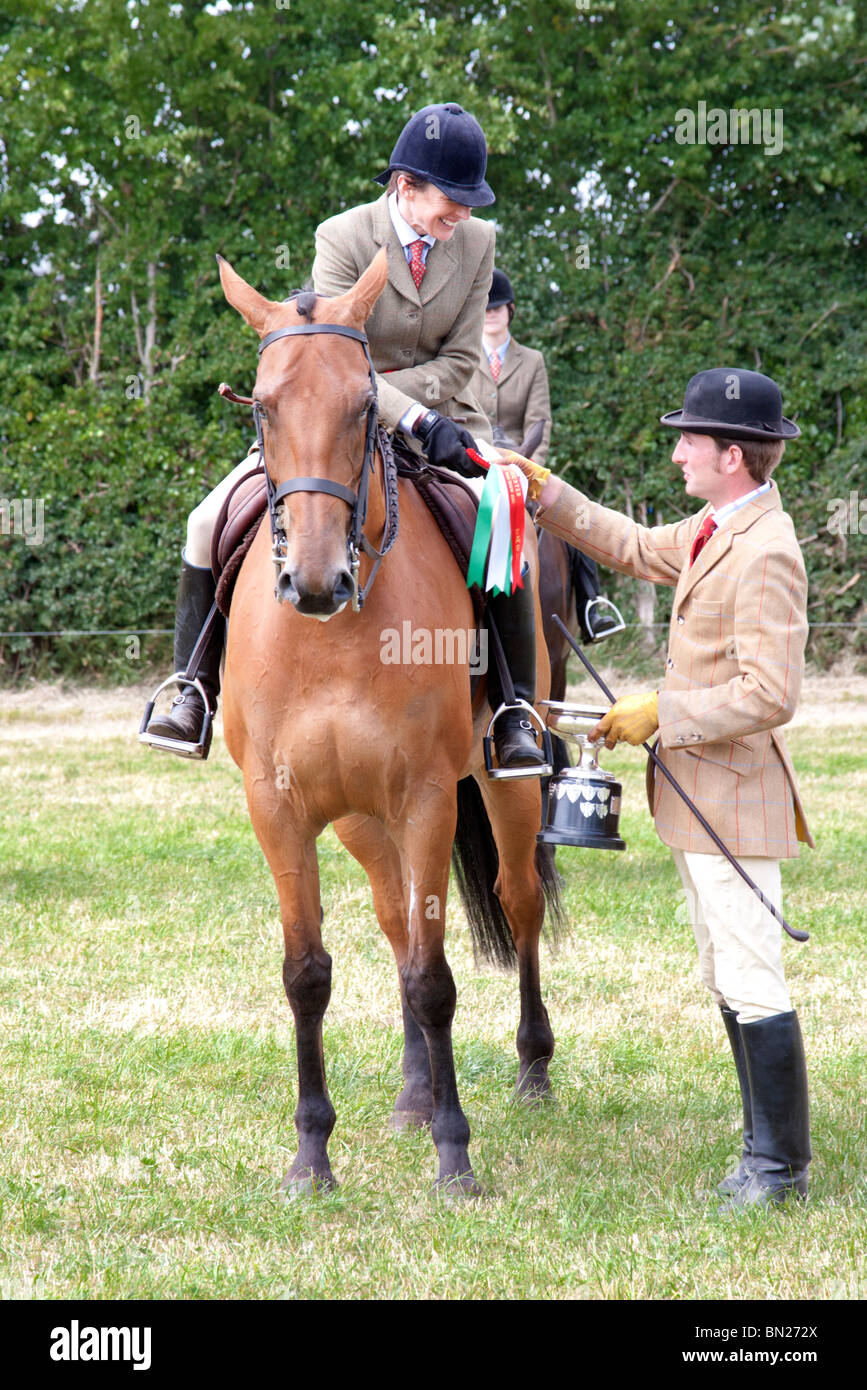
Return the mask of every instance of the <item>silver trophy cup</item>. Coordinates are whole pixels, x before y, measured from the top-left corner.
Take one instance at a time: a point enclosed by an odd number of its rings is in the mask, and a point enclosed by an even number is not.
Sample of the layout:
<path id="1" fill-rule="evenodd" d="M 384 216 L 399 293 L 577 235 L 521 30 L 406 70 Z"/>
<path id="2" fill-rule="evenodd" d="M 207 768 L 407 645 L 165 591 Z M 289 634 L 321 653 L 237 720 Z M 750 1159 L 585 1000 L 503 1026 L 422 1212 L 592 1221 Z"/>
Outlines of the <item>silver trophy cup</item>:
<path id="1" fill-rule="evenodd" d="M 577 749 L 578 761 L 552 778 L 548 786 L 545 823 L 537 838 L 540 842 L 566 846 L 616 850 L 624 850 L 626 845 L 619 835 L 619 817 L 623 787 L 613 776 L 598 765 L 599 744 L 589 742 L 589 734 L 607 711 L 560 702 L 544 701 L 547 728 Z"/>

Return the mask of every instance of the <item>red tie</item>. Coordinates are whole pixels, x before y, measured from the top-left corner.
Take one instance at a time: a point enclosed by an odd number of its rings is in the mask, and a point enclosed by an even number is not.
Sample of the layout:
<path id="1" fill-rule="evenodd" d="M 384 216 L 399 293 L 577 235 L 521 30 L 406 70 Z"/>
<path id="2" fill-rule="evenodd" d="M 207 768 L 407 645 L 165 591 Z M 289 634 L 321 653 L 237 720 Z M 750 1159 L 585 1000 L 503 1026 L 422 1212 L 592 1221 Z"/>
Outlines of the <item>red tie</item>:
<path id="1" fill-rule="evenodd" d="M 411 255 L 409 266 L 416 288 L 419 289 L 424 276 L 426 267 L 423 257 L 423 250 L 427 244 L 422 239 L 418 239 L 409 244 Z"/>
<path id="2" fill-rule="evenodd" d="M 707 541 L 717 528 L 716 523 L 712 515 L 708 514 L 701 526 L 694 540 L 691 552 L 690 561 L 690 566 L 694 563 Z"/>
<path id="3" fill-rule="evenodd" d="M 501 370 L 501 360 L 498 352 L 495 350 L 489 354 L 489 363 L 493 379 L 496 383 L 499 378 Z"/>

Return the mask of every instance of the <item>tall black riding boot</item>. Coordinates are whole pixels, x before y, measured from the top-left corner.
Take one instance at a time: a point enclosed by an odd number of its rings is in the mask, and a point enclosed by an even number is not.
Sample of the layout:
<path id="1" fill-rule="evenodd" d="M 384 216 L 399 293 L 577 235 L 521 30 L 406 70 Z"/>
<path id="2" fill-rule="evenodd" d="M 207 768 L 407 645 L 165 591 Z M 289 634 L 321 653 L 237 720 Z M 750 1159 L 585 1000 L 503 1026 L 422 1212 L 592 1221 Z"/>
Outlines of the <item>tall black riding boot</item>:
<path id="1" fill-rule="evenodd" d="M 749 1179 L 729 1198 L 728 1209 L 735 1210 L 762 1204 L 780 1203 L 793 1194 L 801 1200 L 807 1197 L 807 1170 L 811 1157 L 807 1076 L 802 1036 L 796 1012 L 791 1011 L 739 1026 L 750 1086 L 753 1137 Z"/>
<path id="2" fill-rule="evenodd" d="M 748 1181 L 752 1173 L 751 1162 L 753 1139 L 750 1087 L 737 1013 L 722 1004 L 720 1010 L 725 1026 L 734 1059 L 741 1094 L 743 1115 L 743 1148 L 740 1161 L 736 1169 L 718 1184 L 716 1191 L 721 1196 L 727 1196 L 735 1192 Z"/>
<path id="3" fill-rule="evenodd" d="M 183 556 L 178 593 L 174 645 L 175 673 L 186 673 L 191 657 L 213 606 L 216 586 L 211 569 L 191 566 Z M 177 749 L 161 744 L 162 751 L 175 751 L 184 756 L 190 756 L 190 747 L 202 743 L 202 749 L 194 755 L 206 759 L 210 745 L 210 726 L 203 741 L 201 737 L 206 710 L 200 694 L 192 685 L 182 686 L 167 715 L 151 718 L 145 734 L 178 743 Z M 220 666 L 224 642 L 224 621 L 219 614 L 198 660 L 196 675 L 206 694 L 212 717 L 216 712 L 220 683 Z"/>
<path id="4" fill-rule="evenodd" d="M 533 589 L 528 582 L 510 596 L 503 593 L 489 599 L 489 608 L 501 641 L 516 697 L 532 705 L 535 699 L 536 661 L 536 645 L 534 599 Z M 503 713 L 494 725 L 493 735 L 499 766 L 504 769 L 541 767 L 545 765 L 545 755 L 537 744 L 533 723 L 521 708 Z M 502 684 L 493 651 L 488 652 L 488 701 L 494 713 L 504 701 Z"/>

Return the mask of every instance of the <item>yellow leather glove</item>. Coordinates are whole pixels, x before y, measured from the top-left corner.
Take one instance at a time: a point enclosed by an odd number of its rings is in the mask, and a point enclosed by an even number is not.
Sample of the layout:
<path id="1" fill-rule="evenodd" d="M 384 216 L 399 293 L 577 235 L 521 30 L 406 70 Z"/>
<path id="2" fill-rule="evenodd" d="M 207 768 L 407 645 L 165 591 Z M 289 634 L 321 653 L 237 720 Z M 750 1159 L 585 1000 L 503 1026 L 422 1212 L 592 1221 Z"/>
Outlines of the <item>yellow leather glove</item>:
<path id="1" fill-rule="evenodd" d="M 615 703 L 591 733 L 590 738 L 595 740 L 604 738 L 606 747 L 611 749 L 620 741 L 625 741 L 634 746 L 638 746 L 648 740 L 659 727 L 658 712 L 658 692 L 630 695 L 622 698 Z"/>
<path id="2" fill-rule="evenodd" d="M 517 466 L 529 480 L 528 496 L 529 500 L 536 500 L 545 484 L 551 475 L 551 470 L 542 466 L 512 450 L 498 449 L 500 461 L 504 464 Z"/>

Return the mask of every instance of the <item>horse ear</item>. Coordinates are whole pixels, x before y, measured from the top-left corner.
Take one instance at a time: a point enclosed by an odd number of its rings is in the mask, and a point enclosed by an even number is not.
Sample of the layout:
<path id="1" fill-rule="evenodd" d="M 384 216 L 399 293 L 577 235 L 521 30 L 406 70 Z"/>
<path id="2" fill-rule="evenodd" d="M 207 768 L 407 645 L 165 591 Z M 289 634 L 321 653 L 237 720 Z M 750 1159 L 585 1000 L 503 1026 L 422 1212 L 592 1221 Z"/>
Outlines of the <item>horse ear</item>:
<path id="1" fill-rule="evenodd" d="M 383 246 L 352 288 L 339 298 L 331 301 L 329 316 L 334 316 L 335 312 L 350 324 L 362 329 L 372 310 L 388 279 L 387 249 Z"/>
<path id="2" fill-rule="evenodd" d="M 245 320 L 262 337 L 267 330 L 266 323 L 269 316 L 279 306 L 261 295 L 241 277 L 223 257 L 218 254 L 219 271 L 223 291 L 227 300 Z"/>

